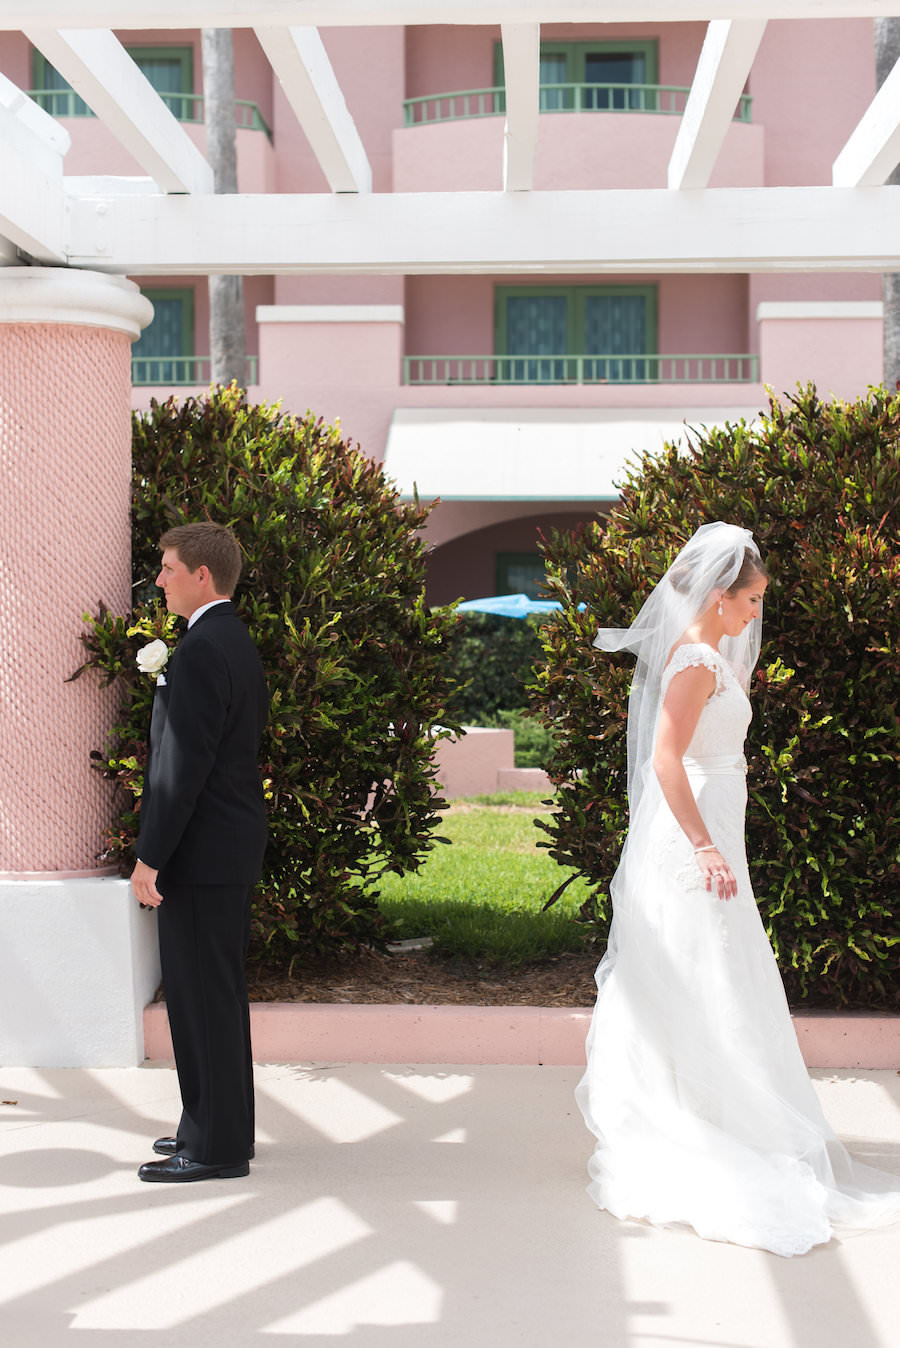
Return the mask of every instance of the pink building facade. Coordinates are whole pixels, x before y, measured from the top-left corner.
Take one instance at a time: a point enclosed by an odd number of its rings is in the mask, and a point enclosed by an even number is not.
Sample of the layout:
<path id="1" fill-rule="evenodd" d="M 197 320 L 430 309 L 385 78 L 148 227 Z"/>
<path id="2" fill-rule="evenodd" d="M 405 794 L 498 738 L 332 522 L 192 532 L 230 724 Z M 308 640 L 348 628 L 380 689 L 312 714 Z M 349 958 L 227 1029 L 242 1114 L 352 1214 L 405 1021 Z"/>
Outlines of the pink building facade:
<path id="1" fill-rule="evenodd" d="M 340 420 L 346 433 L 386 467 L 403 493 L 442 498 L 431 522 L 430 597 L 434 603 L 538 585 L 537 529 L 575 523 L 608 508 L 629 457 L 693 426 L 755 415 L 768 398 L 813 379 L 822 393 L 853 398 L 881 378 L 880 278 L 874 273 L 792 272 L 694 274 L 671 267 L 658 273 L 528 272 L 494 275 L 475 266 L 458 274 L 254 275 L 244 282 L 250 397 Z M 322 39 L 371 164 L 374 193 L 498 192 L 503 188 L 505 102 L 500 27 L 426 26 L 321 29 Z M 533 186 L 538 190 L 663 188 L 686 98 L 704 42 L 705 22 L 541 26 L 541 94 Z M 875 92 L 872 20 L 770 20 L 710 179 L 710 189 L 830 184 L 831 166 Z M 252 30 L 234 32 L 240 191 L 318 194 L 329 190 L 323 171 Z M 134 402 L 205 389 L 209 380 L 206 277 L 133 276 L 156 308 L 156 318 L 133 351 Z M 21 33 L 0 34 L 0 71 L 35 94 L 72 135 L 65 173 L 139 176 L 142 171 L 101 122 L 85 113 Z M 120 38 L 203 149 L 200 32 L 121 32 Z"/>

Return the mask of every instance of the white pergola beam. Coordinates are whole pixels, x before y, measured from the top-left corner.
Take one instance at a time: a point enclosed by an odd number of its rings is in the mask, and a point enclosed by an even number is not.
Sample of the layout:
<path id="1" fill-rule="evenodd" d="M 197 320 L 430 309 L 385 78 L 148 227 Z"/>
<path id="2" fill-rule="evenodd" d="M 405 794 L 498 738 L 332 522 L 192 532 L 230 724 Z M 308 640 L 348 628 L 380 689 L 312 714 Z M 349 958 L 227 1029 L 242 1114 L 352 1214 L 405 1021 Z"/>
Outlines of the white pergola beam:
<path id="1" fill-rule="evenodd" d="M 25 25 L 24 34 L 43 53 L 162 190 L 176 193 L 213 191 L 213 176 L 211 168 L 185 130 L 110 30 L 49 30 Z"/>
<path id="2" fill-rule="evenodd" d="M 528 191 L 533 189 L 539 113 L 540 85 L 540 29 L 538 25 L 504 25 L 501 30 L 505 79 L 506 115 L 504 135 L 504 186 L 506 191 Z"/>
<path id="3" fill-rule="evenodd" d="M 136 193 L 159 196 L 159 185 L 150 177 L 125 177 L 110 175 L 64 175 L 63 180 L 63 188 L 68 195 L 79 198 L 117 198 Z"/>
<path id="4" fill-rule="evenodd" d="M 692 85 L 668 167 L 668 186 L 672 189 L 694 189 L 706 187 L 733 118 L 736 107 L 766 27 L 766 20 L 714 21 L 709 24 Z"/>
<path id="5" fill-rule="evenodd" d="M 832 180 L 835 187 L 857 187 L 878 186 L 884 183 L 900 160 L 900 61 L 898 61 L 882 85 L 869 107 L 833 164 Z"/>
<path id="6" fill-rule="evenodd" d="M 0 107 L 0 236 L 39 261 L 58 264 L 66 261 L 64 232 L 66 199 L 63 189 L 62 154 L 5 105 Z M 8 257 L 10 249 L 5 247 L 2 252 Z"/>
<path id="7" fill-rule="evenodd" d="M 5 76 L 0 73 L 0 106 L 4 107 L 45 144 L 62 156 L 67 153 L 71 145 L 71 138 L 67 130 L 26 93 Z"/>
<path id="8" fill-rule="evenodd" d="M 370 192 L 372 185 L 372 170 L 363 144 L 318 31 L 310 27 L 257 28 L 256 35 L 307 138 L 333 192 Z"/>
<path id="9" fill-rule="evenodd" d="M 52 28 L 183 29 L 206 27 L 254 28 L 283 27 L 298 23 L 309 26 L 390 26 L 440 24 L 476 25 L 562 23 L 635 23 L 635 0 L 224 0 L 218 5 L 215 0 L 4 0 L 0 9 L 0 29 Z M 640 23 L 705 22 L 712 20 L 857 18 L 896 15 L 898 0 L 641 0 Z"/>
<path id="10" fill-rule="evenodd" d="M 702 193 L 676 193 L 663 189 L 598 191 L 480 192 L 402 194 L 181 197 L 145 196 L 71 200 L 70 264 L 133 275 L 262 274 L 626 274 L 900 270 L 900 188 L 887 186 L 862 190 L 816 187 L 709 189 Z M 103 248 L 97 245 L 98 208 L 103 214 Z"/>

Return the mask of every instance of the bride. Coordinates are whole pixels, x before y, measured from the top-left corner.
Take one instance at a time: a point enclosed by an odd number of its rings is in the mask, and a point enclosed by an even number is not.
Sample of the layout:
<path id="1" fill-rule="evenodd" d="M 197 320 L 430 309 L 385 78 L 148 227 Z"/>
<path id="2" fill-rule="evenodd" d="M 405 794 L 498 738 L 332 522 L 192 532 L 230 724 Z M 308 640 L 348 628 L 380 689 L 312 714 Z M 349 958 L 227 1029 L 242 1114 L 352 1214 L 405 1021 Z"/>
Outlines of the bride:
<path id="1" fill-rule="evenodd" d="M 589 1167 L 593 1200 L 619 1218 L 642 1218 L 659 1225 L 687 1223 L 700 1235 L 793 1256 L 829 1239 L 837 1227 L 873 1227 L 900 1218 L 900 1180 L 853 1161 L 828 1126 L 804 1067 L 776 964 L 754 901 L 745 854 L 746 765 L 742 745 L 752 715 L 746 691 L 759 652 L 766 569 L 749 531 L 722 522 L 699 527 L 627 630 L 603 629 L 594 643 L 606 651 L 630 650 L 638 656 L 629 702 L 628 741 L 629 834 L 611 888 L 614 915 L 608 949 L 596 972 L 598 995 L 587 1043 L 587 1068 L 575 1096 L 597 1143 Z"/>

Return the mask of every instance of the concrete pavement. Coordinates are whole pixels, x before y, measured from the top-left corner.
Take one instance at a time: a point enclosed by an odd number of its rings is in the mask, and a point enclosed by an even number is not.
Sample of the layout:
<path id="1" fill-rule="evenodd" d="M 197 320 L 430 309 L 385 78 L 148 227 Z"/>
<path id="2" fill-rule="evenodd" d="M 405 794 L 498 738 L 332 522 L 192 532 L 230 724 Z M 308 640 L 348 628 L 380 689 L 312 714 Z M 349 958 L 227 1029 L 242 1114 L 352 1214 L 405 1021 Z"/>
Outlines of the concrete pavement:
<path id="1" fill-rule="evenodd" d="M 170 1131 L 177 1116 L 177 1082 L 172 1068 L 0 1070 L 0 1322 L 4 1341 L 19 1348 L 157 1348 L 251 1348 L 351 1344 L 355 1348 L 716 1348 L 897 1348 L 900 1227 L 859 1235 L 792 1260 L 613 1219 L 595 1209 L 583 1190 L 589 1142 L 571 1095 L 580 1070 L 574 1067 L 329 1065 L 257 1067 L 258 1153 L 249 1178 L 170 1187 L 141 1184 L 135 1174 L 154 1137 Z M 861 1157 L 900 1173 L 900 1075 L 893 1071 L 813 1072 L 831 1123 Z"/>

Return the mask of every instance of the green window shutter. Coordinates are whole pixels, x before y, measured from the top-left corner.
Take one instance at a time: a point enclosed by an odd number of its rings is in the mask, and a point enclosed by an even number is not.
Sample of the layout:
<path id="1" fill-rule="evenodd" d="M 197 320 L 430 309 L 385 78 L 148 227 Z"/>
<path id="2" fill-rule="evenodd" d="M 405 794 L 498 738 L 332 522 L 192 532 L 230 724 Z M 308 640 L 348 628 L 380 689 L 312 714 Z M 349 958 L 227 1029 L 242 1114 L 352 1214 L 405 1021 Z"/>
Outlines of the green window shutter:
<path id="1" fill-rule="evenodd" d="M 507 350 L 509 354 L 537 354 L 541 355 L 566 354 L 568 349 L 568 295 L 548 293 L 546 294 L 512 295 L 507 298 Z"/>
<path id="2" fill-rule="evenodd" d="M 127 47 L 129 54 L 157 92 L 165 96 L 170 109 L 179 120 L 192 120 L 194 99 L 179 95 L 193 95 L 193 47 Z M 86 116 L 93 114 L 81 98 L 76 95 L 69 84 L 42 54 L 35 49 L 33 53 L 33 88 L 38 91 L 47 91 L 38 101 L 52 116 Z"/>
<path id="3" fill-rule="evenodd" d="M 571 380 L 613 379 L 617 382 L 644 381 L 650 376 L 653 363 L 636 357 L 656 355 L 657 333 L 657 290 L 651 286 L 496 287 L 495 296 L 495 354 L 501 358 L 501 376 L 514 383 L 567 382 Z M 576 362 L 573 357 L 605 357 L 601 359 Z M 611 364 L 609 357 L 621 358 Z"/>
<path id="4" fill-rule="evenodd" d="M 656 110 L 657 102 L 655 92 L 645 90 L 644 86 L 658 83 L 658 40 L 621 40 L 611 41 L 542 43 L 540 49 L 540 111 L 581 110 Z M 505 84 L 502 42 L 496 42 L 494 52 L 495 85 Z M 600 87 L 560 88 L 567 85 Z M 637 86 L 632 92 L 622 86 Z"/>
<path id="5" fill-rule="evenodd" d="M 573 82 L 574 77 L 570 68 L 570 54 L 567 49 L 552 50 L 542 46 L 539 59 L 540 111 L 554 111 L 574 108 L 574 90 L 561 87 Z"/>
<path id="6" fill-rule="evenodd" d="M 578 295 L 578 326 L 582 339 L 581 351 L 588 356 L 622 357 L 620 359 L 585 362 L 585 377 L 618 382 L 645 381 L 651 372 L 651 363 L 635 357 L 655 354 L 657 337 L 656 302 L 656 287 L 583 288 Z"/>
<path id="7" fill-rule="evenodd" d="M 178 120 L 187 121 L 195 120 L 194 114 L 193 81 L 194 55 L 192 47 L 153 47 L 135 46 L 127 49 L 131 57 L 156 91 L 163 96 L 172 113 Z"/>
<path id="8" fill-rule="evenodd" d="M 194 291 L 188 289 L 148 289 L 143 292 L 154 306 L 154 319 L 132 346 L 132 358 L 149 361 L 145 382 L 162 384 L 179 382 L 178 372 L 174 363 L 175 359 L 194 356 Z"/>
<path id="9" fill-rule="evenodd" d="M 630 91 L 629 85 L 646 85 L 645 62 L 641 53 L 627 52 L 600 52 L 585 52 L 584 84 L 588 86 L 593 85 L 600 87 L 585 89 L 585 107 L 607 110 L 626 110 L 634 105 L 634 94 L 638 91 Z"/>
<path id="10" fill-rule="evenodd" d="M 509 356 L 527 355 L 544 357 L 565 356 L 571 348 L 571 290 L 546 287 L 530 288 L 500 288 L 499 310 L 501 327 L 498 350 Z M 509 362 L 509 378 L 518 383 L 558 381 L 565 377 L 565 360 L 542 359 Z"/>
<path id="11" fill-rule="evenodd" d="M 573 78 L 580 82 L 598 84 L 656 84 L 658 80 L 658 44 L 656 40 L 618 40 L 614 41 L 574 44 Z"/>
<path id="12" fill-rule="evenodd" d="M 591 294 L 584 296 L 584 342 L 583 349 L 586 354 L 600 354 L 645 353 L 647 349 L 647 320 L 645 295 L 637 294 L 610 294 Z"/>

